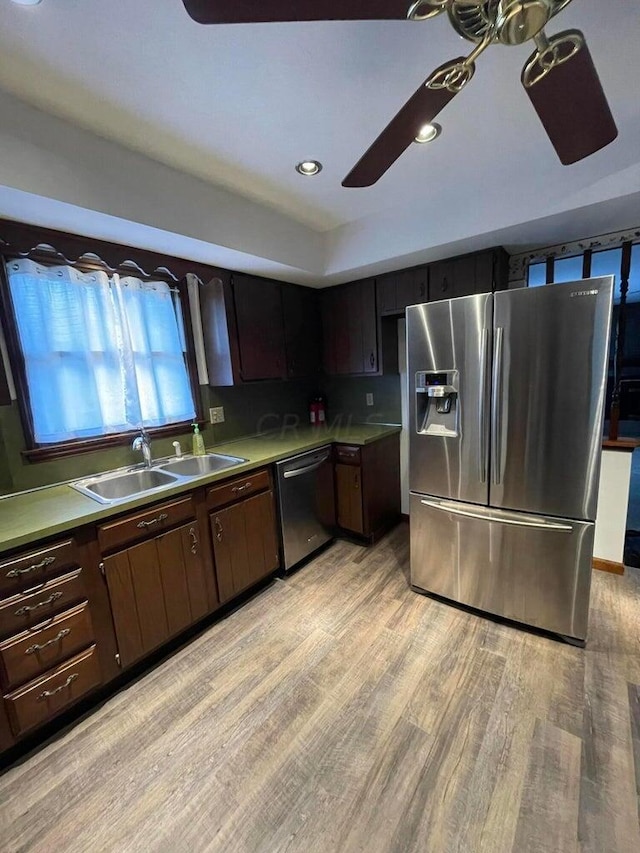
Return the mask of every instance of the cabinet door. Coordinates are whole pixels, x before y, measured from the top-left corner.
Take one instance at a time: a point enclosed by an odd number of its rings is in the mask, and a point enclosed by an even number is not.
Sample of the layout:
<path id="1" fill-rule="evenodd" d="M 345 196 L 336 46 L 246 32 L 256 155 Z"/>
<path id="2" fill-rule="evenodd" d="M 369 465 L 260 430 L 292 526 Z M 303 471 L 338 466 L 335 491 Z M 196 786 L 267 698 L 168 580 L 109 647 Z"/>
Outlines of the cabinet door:
<path id="1" fill-rule="evenodd" d="M 397 298 L 397 285 L 398 279 L 400 274 L 392 273 L 377 279 L 377 294 L 378 310 L 381 315 L 392 314 L 397 313 L 398 309 Z"/>
<path id="2" fill-rule="evenodd" d="M 363 520 L 363 512 L 361 482 L 361 467 L 341 464 L 336 464 L 335 468 L 336 482 L 336 497 L 338 525 L 344 529 L 359 533 L 364 533 Z"/>
<path id="3" fill-rule="evenodd" d="M 209 611 L 204 565 L 200 552 L 200 539 L 198 526 L 195 521 L 108 557 L 103 560 L 117 641 L 122 665 L 127 666 L 204 616 Z"/>
<path id="4" fill-rule="evenodd" d="M 426 303 L 429 297 L 428 283 L 429 275 L 428 266 L 409 270 L 402 273 L 397 282 L 397 289 L 396 302 L 398 311 L 403 311 L 408 305 Z"/>
<path id="5" fill-rule="evenodd" d="M 236 274 L 233 278 L 233 284 L 242 377 L 243 381 L 285 377 L 285 350 L 281 290 L 281 285 L 277 282 Z"/>
<path id="6" fill-rule="evenodd" d="M 437 301 L 454 297 L 453 288 L 453 262 L 449 261 L 442 261 L 431 265 L 429 273 L 429 291 L 430 301 Z"/>
<path id="7" fill-rule="evenodd" d="M 359 282 L 362 337 L 363 368 L 365 373 L 378 373 L 378 345 L 376 299 L 376 286 L 375 279 Z"/>
<path id="8" fill-rule="evenodd" d="M 320 353 L 321 349 L 318 292 L 302 286 L 284 285 L 282 291 L 284 327 L 287 373 L 289 378 L 313 376 L 318 373 L 320 366 Z"/>
<path id="9" fill-rule="evenodd" d="M 206 587 L 203 562 L 200 555 L 200 547 L 197 523 L 195 522 L 160 536 L 155 539 L 163 589 L 163 593 L 169 636 L 175 635 L 206 614 L 208 609 Z"/>
<path id="10" fill-rule="evenodd" d="M 245 535 L 245 523 L 243 505 L 240 503 L 211 514 L 210 518 L 216 571 L 221 602 L 227 601 L 232 598 L 237 590 L 235 577 L 245 577 L 249 571 L 248 567 L 249 555 Z"/>
<path id="11" fill-rule="evenodd" d="M 155 540 L 148 540 L 103 560 L 121 663 L 126 667 L 162 643 L 170 635 L 165 610 L 161 573 L 158 561 Z"/>
<path id="12" fill-rule="evenodd" d="M 350 308 L 348 287 L 341 286 L 334 288 L 329 288 L 321 292 L 321 307 L 323 342 L 323 364 L 324 372 L 329 375 L 349 374 L 351 370 L 350 357 L 350 325 L 349 320 Z"/>
<path id="13" fill-rule="evenodd" d="M 271 573 L 278 567 L 279 559 L 276 534 L 274 504 L 272 491 L 255 496 L 211 515 L 211 525 L 217 576 L 221 600 L 226 601 Z"/>
<path id="14" fill-rule="evenodd" d="M 255 496 L 244 501 L 243 506 L 245 515 L 246 537 L 249 553 L 248 570 L 246 575 L 241 580 L 243 588 L 252 584 L 272 573 L 279 566 L 279 561 L 273 493 L 267 492 Z"/>
<path id="15" fill-rule="evenodd" d="M 326 373 L 341 375 L 360 375 L 378 371 L 378 353 L 375 279 L 351 283 L 322 292 L 322 312 L 324 347 L 324 368 Z"/>

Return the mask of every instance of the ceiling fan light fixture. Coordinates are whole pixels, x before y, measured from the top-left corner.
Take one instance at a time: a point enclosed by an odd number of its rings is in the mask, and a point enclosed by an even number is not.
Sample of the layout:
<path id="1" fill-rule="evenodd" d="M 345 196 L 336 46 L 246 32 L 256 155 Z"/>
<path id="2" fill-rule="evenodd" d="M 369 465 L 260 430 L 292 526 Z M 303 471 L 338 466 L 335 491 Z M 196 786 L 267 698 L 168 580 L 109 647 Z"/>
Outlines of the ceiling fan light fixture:
<path id="1" fill-rule="evenodd" d="M 418 132 L 414 140 L 416 143 L 423 144 L 434 141 L 441 133 L 442 129 L 440 125 L 434 122 L 423 125 Z"/>
<path id="2" fill-rule="evenodd" d="M 16 4 L 20 5 L 29 6 L 38 5 L 41 1 L 42 0 L 11 0 Z"/>
<path id="3" fill-rule="evenodd" d="M 298 173 L 304 176 L 315 176 L 323 169 L 322 165 L 319 161 L 313 160 L 303 160 L 297 164 L 295 168 Z"/>

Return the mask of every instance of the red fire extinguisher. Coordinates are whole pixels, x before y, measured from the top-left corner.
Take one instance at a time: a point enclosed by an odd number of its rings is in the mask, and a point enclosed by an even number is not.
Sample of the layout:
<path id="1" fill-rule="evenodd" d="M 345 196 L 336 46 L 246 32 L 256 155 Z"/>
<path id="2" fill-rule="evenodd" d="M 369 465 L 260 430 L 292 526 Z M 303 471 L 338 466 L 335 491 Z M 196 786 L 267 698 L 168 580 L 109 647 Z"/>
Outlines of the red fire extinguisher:
<path id="1" fill-rule="evenodd" d="M 317 409 L 318 425 L 325 425 L 326 421 L 326 398 L 322 395 L 318 395 L 317 399 Z"/>
<path id="2" fill-rule="evenodd" d="M 326 398 L 322 395 L 317 395 L 311 399 L 309 406 L 309 410 L 310 424 L 314 426 L 323 426 L 326 422 Z"/>

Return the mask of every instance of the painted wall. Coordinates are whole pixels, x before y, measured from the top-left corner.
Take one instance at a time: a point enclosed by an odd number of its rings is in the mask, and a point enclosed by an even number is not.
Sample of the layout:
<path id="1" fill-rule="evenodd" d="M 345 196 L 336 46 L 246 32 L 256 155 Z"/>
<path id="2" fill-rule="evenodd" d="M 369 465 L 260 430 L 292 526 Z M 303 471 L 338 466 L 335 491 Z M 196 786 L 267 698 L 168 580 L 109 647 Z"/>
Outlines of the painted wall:
<path id="1" fill-rule="evenodd" d="M 602 456 L 595 534 L 594 557 L 617 563 L 623 563 L 624 547 L 631 473 L 632 453 L 604 449 Z"/>
<path id="2" fill-rule="evenodd" d="M 398 373 L 377 377 L 322 377 L 321 388 L 327 399 L 328 424 L 371 423 L 401 423 L 400 380 Z M 369 393 L 373 394 L 374 406 L 366 406 L 366 395 Z"/>

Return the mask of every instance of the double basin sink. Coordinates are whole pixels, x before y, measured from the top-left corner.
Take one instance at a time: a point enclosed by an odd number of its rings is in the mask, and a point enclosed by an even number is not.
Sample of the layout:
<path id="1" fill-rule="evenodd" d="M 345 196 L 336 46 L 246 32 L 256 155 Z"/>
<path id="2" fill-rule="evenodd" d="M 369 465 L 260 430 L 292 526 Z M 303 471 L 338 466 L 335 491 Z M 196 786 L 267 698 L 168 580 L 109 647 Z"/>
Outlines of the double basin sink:
<path id="1" fill-rule="evenodd" d="M 109 504 L 159 491 L 164 488 L 227 469 L 248 461 L 243 458 L 214 453 L 209 453 L 202 456 L 192 456 L 157 462 L 151 467 L 105 473 L 71 483 L 72 487 L 83 494 L 103 504 Z"/>

